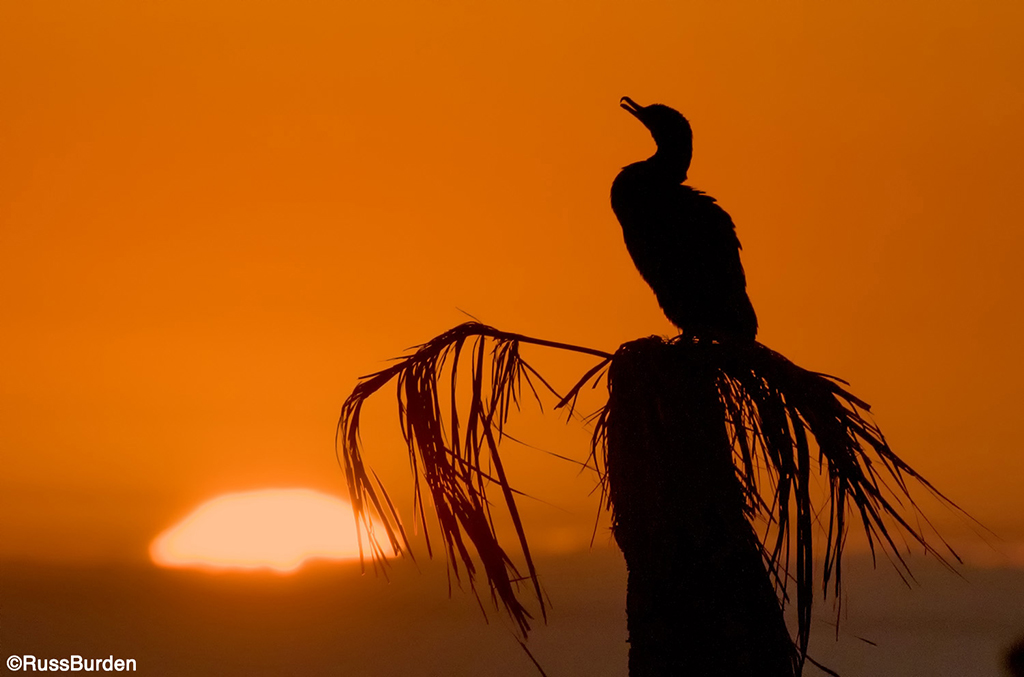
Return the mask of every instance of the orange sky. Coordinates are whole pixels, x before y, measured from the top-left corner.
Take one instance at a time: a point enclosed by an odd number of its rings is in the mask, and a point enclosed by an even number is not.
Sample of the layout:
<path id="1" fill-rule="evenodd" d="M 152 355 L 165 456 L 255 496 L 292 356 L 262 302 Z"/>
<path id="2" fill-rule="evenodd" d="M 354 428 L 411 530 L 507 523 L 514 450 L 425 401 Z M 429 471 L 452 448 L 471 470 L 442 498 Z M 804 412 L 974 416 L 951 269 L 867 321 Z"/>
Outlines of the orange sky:
<path id="1" fill-rule="evenodd" d="M 871 404 L 894 449 L 961 505 L 1011 543 L 1024 541 L 1023 461 L 1019 430 L 1024 363 L 1020 350 L 1024 195 L 1020 189 L 1024 151 L 1024 5 L 1018 2 L 696 3 L 517 3 L 175 2 L 8 2 L 0 6 L 0 360 L 0 558 L 139 559 L 154 535 L 215 494 L 273 486 L 304 486 L 342 494 L 344 480 L 333 458 L 333 429 L 341 403 L 359 376 L 472 314 L 500 328 L 611 350 L 626 340 L 671 329 L 628 258 L 607 195 L 617 170 L 653 151 L 648 134 L 616 105 L 621 95 L 674 105 L 691 119 L 696 137 L 691 183 L 715 195 L 736 220 L 762 341 L 806 367 L 843 376 Z M 592 480 L 529 450 L 517 450 L 525 482 L 563 510 L 531 505 L 537 542 L 555 549 L 587 540 L 593 516 Z M 367 423 L 382 439 L 369 458 L 404 496 L 407 461 L 394 441 L 390 393 Z M 530 442 L 582 458 L 586 435 L 528 418 L 523 427 Z M 563 385 L 578 369 L 550 365 Z"/>

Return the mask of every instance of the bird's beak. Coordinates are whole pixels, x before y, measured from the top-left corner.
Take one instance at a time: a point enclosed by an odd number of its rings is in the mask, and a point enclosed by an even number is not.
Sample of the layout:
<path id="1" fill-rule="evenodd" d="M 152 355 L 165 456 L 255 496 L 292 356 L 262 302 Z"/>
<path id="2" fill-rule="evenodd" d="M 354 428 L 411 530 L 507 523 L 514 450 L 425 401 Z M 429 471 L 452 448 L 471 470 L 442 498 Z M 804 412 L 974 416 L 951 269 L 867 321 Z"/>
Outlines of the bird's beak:
<path id="1" fill-rule="evenodd" d="M 641 115 L 644 107 L 638 104 L 628 97 L 622 97 L 620 100 L 620 106 L 625 110 L 633 115 L 643 122 Z"/>

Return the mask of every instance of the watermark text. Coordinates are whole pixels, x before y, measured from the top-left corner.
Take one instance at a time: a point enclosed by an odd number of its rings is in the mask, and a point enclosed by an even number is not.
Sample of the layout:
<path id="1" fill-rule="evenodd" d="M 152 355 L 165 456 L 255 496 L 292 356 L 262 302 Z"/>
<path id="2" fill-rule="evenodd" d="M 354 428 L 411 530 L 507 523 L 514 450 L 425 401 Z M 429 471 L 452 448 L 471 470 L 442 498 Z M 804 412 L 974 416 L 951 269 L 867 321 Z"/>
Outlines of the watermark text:
<path id="1" fill-rule="evenodd" d="M 110 672 L 137 671 L 136 658 L 116 658 L 111 655 L 105 658 L 88 658 L 78 655 L 73 655 L 62 658 L 42 658 L 32 655 L 11 655 L 7 658 L 6 665 L 11 672 L 77 672 L 81 671 L 92 672 Z"/>

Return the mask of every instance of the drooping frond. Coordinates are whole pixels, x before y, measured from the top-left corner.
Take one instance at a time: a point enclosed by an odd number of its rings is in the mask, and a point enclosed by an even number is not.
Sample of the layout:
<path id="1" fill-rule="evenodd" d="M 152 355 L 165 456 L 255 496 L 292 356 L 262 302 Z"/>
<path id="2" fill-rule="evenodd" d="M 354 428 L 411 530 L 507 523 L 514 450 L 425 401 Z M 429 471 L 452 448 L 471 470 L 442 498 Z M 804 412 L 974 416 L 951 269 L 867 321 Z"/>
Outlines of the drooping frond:
<path id="1" fill-rule="evenodd" d="M 595 350 L 505 333 L 475 322 L 462 324 L 418 347 L 415 352 L 391 367 L 361 379 L 343 406 L 338 427 L 338 444 L 359 529 L 366 528 L 375 562 L 385 554 L 373 530 L 372 516 L 376 516 L 385 529 L 387 541 L 395 554 L 409 549 L 408 537 L 393 503 L 379 481 L 372 481 L 362 456 L 359 434 L 360 414 L 365 400 L 391 381 L 396 381 L 400 422 L 414 474 L 414 507 L 421 521 L 427 519 L 421 482 L 426 486 L 449 564 L 457 578 L 464 573 L 472 588 L 480 561 L 495 604 L 502 604 L 525 637 L 531 616 L 516 595 L 520 581 L 529 580 L 544 615 L 546 610 L 537 575 L 515 499 L 516 492 L 509 483 L 498 449 L 511 408 L 519 406 L 524 382 L 535 398 L 538 386 L 551 390 L 549 384 L 520 356 L 520 342 L 577 351 L 609 359 L 610 355 Z M 498 540 L 491 509 L 494 504 L 503 505 L 517 535 L 527 570 L 523 576 Z M 468 399 L 461 396 L 467 385 L 459 386 L 468 366 Z M 501 494 L 501 500 L 493 503 L 487 489 Z M 425 521 L 423 526 L 429 552 L 431 548 Z"/>
<path id="2" fill-rule="evenodd" d="M 556 408 L 572 409 L 583 386 L 600 378 L 615 357 L 602 351 L 522 336 L 472 322 L 454 328 L 424 344 L 392 366 L 362 379 L 343 405 L 338 427 L 338 446 L 358 524 L 367 530 L 374 562 L 385 557 L 382 540 L 397 554 L 410 549 L 403 523 L 382 485 L 364 463 L 359 435 L 360 415 L 365 400 L 389 383 L 396 382 L 400 422 L 414 472 L 414 506 L 426 537 L 427 510 L 422 489 L 425 483 L 448 562 L 457 577 L 464 574 L 472 587 L 480 562 L 494 602 L 503 605 L 525 637 L 531 617 L 519 598 L 520 584 L 527 580 L 544 614 L 545 605 L 515 498 L 498 451 L 511 408 L 520 406 L 524 382 L 533 396 L 552 388 L 519 354 L 523 343 L 581 352 L 601 359 L 560 400 Z M 894 539 L 901 533 L 945 561 L 908 519 L 917 509 L 909 490 L 913 480 L 949 504 L 935 488 L 894 454 L 869 416 L 869 406 L 846 390 L 841 380 L 800 368 L 781 355 L 756 342 L 717 342 L 681 337 L 665 342 L 686 359 L 714 368 L 736 466 L 751 518 L 762 517 L 772 526 L 762 545 L 766 561 L 784 602 L 788 600 L 786 586 L 791 578 L 795 581 L 798 622 L 796 645 L 802 661 L 806 655 L 813 593 L 813 523 L 827 514 L 822 583 L 840 597 L 841 559 L 851 516 L 863 526 L 873 551 L 878 544 L 905 574 L 907 566 Z M 522 574 L 497 538 L 491 509 L 500 504 L 513 525 L 527 571 Z M 609 412 L 606 407 L 594 420 L 593 459 L 607 492 L 607 424 Z M 829 485 L 826 505 L 817 505 L 811 487 L 813 465 Z M 373 532 L 373 517 L 385 527 L 384 539 Z"/>
<path id="3" fill-rule="evenodd" d="M 788 600 L 787 583 L 795 579 L 798 626 L 796 644 L 801 662 L 806 656 L 810 626 L 813 589 L 814 522 L 828 515 L 822 577 L 823 590 L 827 593 L 831 581 L 837 601 L 841 590 L 841 559 L 851 516 L 861 523 L 873 554 L 879 543 L 903 576 L 910 573 L 895 540 L 894 528 L 946 563 L 945 559 L 907 519 L 917 511 L 908 482 L 916 481 L 946 504 L 956 507 L 890 449 L 879 428 L 869 418 L 869 405 L 847 391 L 842 380 L 803 369 L 776 352 L 757 342 L 717 342 L 680 337 L 664 343 L 676 352 L 672 359 L 705 366 L 717 372 L 718 390 L 732 444 L 737 475 L 746 496 L 748 515 L 764 518 L 772 528 L 764 534 L 763 553 L 784 604 Z M 598 418 L 593 440 L 594 462 L 607 470 L 608 410 Z M 829 484 L 826 505 L 817 505 L 811 487 L 813 465 Z M 666 417 L 681 416 L 683 412 L 665 411 Z M 603 476 L 605 491 L 608 483 L 607 471 Z M 948 554 L 960 561 L 951 549 Z"/>

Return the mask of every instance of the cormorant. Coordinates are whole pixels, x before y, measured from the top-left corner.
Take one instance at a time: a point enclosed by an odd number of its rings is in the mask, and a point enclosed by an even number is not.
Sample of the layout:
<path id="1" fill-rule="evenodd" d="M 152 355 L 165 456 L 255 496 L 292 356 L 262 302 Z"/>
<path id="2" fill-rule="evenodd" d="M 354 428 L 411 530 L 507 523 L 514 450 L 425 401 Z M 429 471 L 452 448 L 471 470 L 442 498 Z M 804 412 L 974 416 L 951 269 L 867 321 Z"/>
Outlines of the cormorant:
<path id="1" fill-rule="evenodd" d="M 626 246 L 640 274 L 650 286 L 667 318 L 687 334 L 717 339 L 732 338 L 755 339 L 758 321 L 747 294 L 745 276 L 739 257 L 740 244 L 731 218 L 711 197 L 682 183 L 686 178 L 692 155 L 692 132 L 688 120 L 676 110 L 661 104 L 642 106 L 624 96 L 619 104 L 643 123 L 653 136 L 658 149 L 652 157 L 625 167 L 616 177 L 611 190 L 612 207 L 622 227 Z"/>

